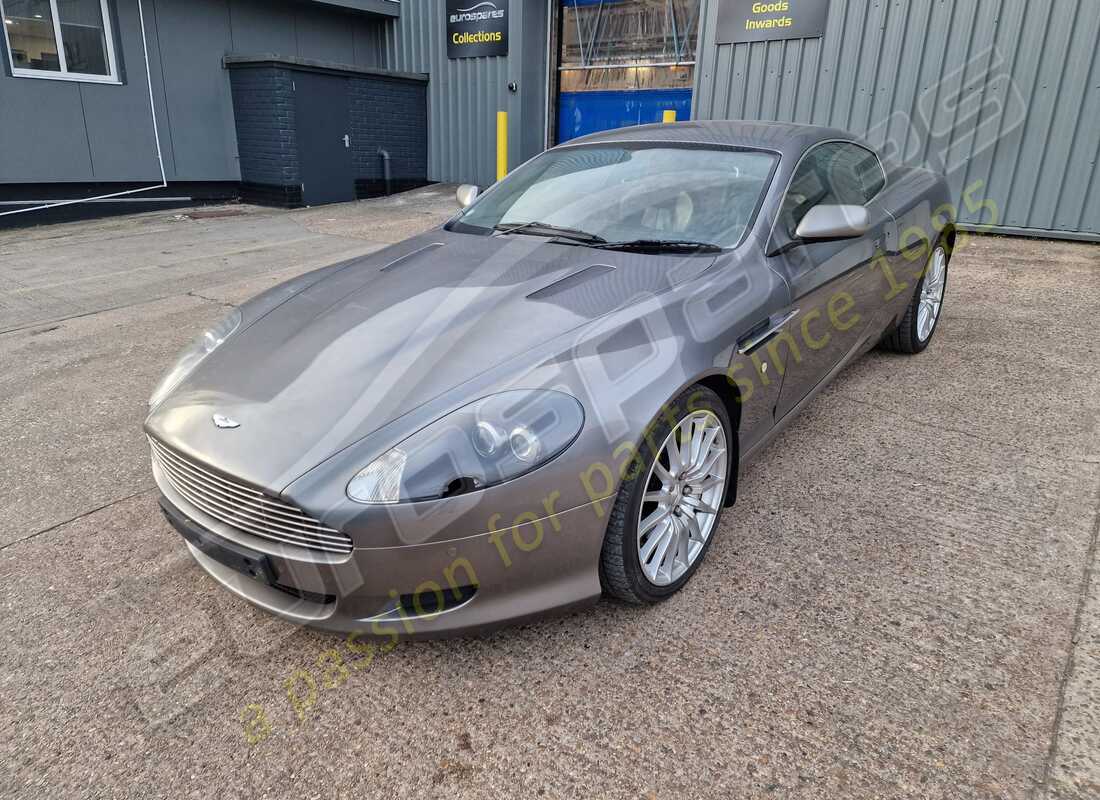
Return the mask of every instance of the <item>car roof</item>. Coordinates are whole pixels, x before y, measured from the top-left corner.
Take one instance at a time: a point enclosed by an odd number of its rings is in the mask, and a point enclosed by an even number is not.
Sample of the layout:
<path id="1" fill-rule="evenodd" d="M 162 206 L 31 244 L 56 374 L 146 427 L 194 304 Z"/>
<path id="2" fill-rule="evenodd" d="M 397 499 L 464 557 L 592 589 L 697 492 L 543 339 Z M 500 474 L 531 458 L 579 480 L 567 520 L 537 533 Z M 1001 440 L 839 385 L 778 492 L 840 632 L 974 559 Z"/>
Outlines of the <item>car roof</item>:
<path id="1" fill-rule="evenodd" d="M 686 122 L 649 124 L 598 132 L 570 140 L 562 145 L 633 142 L 659 143 L 663 142 L 685 144 L 747 147 L 778 151 L 784 154 L 799 154 L 814 142 L 831 139 L 843 139 L 859 142 L 858 137 L 839 129 L 797 123 L 733 120 L 695 120 Z"/>

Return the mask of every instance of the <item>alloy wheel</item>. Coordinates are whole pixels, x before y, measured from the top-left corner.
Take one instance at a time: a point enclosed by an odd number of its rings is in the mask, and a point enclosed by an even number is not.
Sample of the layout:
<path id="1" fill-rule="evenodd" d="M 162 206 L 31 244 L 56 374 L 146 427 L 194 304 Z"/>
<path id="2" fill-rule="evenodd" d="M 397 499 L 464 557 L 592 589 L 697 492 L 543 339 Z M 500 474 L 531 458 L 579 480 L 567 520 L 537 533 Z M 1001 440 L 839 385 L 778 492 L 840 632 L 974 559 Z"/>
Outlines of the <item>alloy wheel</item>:
<path id="1" fill-rule="evenodd" d="M 918 305 L 917 324 L 917 335 L 920 341 L 924 342 L 930 337 L 938 319 L 942 307 L 946 281 L 946 253 L 942 247 L 937 247 L 934 251 L 929 263 L 921 289 Z"/>
<path id="2" fill-rule="evenodd" d="M 727 441 L 721 420 L 710 410 L 701 410 L 688 415 L 677 424 L 665 439 L 648 474 L 639 514 L 637 544 L 639 561 L 646 578 L 655 585 L 666 586 L 675 582 L 685 574 L 699 557 L 712 532 L 723 502 L 728 472 Z"/>

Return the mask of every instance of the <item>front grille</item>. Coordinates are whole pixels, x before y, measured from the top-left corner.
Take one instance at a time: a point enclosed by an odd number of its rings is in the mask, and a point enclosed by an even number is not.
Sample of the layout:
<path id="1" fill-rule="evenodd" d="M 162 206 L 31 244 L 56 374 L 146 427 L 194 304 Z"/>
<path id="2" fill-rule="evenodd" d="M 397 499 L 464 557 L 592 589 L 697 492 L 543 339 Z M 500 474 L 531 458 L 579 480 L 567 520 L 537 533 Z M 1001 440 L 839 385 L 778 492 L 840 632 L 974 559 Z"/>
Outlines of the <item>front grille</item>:
<path id="1" fill-rule="evenodd" d="M 346 534 L 324 526 L 294 505 L 264 493 L 248 485 L 220 475 L 150 438 L 153 461 L 176 492 L 202 512 L 235 529 L 272 541 L 332 553 L 347 554 L 352 551 L 352 542 Z"/>

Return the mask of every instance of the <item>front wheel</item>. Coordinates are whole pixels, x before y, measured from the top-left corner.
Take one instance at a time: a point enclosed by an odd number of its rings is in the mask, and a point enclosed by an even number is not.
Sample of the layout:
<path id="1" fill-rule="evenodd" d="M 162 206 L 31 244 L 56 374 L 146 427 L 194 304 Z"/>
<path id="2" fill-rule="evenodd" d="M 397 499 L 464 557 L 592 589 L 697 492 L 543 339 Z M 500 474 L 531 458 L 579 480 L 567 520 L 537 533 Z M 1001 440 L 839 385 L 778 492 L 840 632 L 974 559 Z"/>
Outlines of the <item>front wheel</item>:
<path id="1" fill-rule="evenodd" d="M 948 260 L 945 247 L 942 242 L 935 247 L 916 291 L 901 321 L 895 330 L 884 337 L 882 344 L 887 349 L 902 353 L 913 354 L 923 351 L 929 343 L 935 331 L 943 305 L 947 278 Z"/>
<path id="2" fill-rule="evenodd" d="M 605 593 L 632 603 L 655 603 L 678 591 L 697 569 L 717 530 L 729 479 L 736 469 L 731 459 L 731 426 L 724 404 L 714 391 L 696 384 L 671 401 L 640 444 L 630 473 L 622 484 L 612 510 L 601 555 L 600 576 Z"/>

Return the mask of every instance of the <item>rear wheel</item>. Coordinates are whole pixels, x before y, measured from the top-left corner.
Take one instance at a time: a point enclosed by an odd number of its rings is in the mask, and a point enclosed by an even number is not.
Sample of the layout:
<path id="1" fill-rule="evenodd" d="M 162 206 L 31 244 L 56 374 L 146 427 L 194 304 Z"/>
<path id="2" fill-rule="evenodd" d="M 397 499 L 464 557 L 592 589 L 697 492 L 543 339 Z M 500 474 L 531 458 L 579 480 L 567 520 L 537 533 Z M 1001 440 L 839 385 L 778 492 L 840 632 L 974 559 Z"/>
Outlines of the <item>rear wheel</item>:
<path id="1" fill-rule="evenodd" d="M 935 247 L 916 291 L 898 327 L 882 340 L 883 347 L 894 351 L 911 354 L 923 351 L 930 342 L 938 323 L 943 304 L 947 278 L 948 260 L 945 247 L 942 241 Z"/>
<path id="2" fill-rule="evenodd" d="M 605 593 L 632 603 L 653 603 L 672 595 L 688 581 L 705 555 L 718 525 L 730 476 L 736 465 L 731 465 L 730 422 L 722 401 L 711 389 L 695 384 L 670 403 L 639 447 L 632 472 L 622 484 L 613 508 L 601 555 L 601 580 Z"/>

